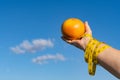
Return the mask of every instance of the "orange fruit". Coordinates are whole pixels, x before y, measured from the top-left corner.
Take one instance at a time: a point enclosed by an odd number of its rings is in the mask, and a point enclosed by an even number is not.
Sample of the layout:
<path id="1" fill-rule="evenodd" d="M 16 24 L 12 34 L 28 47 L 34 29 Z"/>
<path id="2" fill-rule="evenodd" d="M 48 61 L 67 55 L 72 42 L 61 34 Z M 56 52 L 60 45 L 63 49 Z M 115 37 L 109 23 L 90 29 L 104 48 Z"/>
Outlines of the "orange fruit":
<path id="1" fill-rule="evenodd" d="M 71 40 L 76 39 L 78 39 L 82 37 L 85 32 L 85 29 L 84 24 L 80 19 L 74 18 L 70 18 L 66 20 L 65 20 L 62 25 L 61 29 L 63 36 L 64 37 Z"/>

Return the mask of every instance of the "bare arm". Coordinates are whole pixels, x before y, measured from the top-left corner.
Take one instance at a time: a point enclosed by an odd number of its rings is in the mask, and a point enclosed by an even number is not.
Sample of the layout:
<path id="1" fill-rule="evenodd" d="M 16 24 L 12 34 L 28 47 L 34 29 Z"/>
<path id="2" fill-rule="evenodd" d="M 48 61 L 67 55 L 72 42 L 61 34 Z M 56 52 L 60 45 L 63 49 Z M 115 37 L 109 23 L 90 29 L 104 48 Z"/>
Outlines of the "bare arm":
<path id="1" fill-rule="evenodd" d="M 118 78 L 120 78 L 120 51 L 115 49 L 111 47 L 107 49 L 100 53 L 97 58 L 100 65 L 110 72 L 111 73 Z"/>
<path id="2" fill-rule="evenodd" d="M 106 49 L 97 56 L 98 63 L 108 71 L 112 74 L 118 78 L 120 78 L 120 51 L 114 48 L 110 47 Z M 73 40 L 68 40 L 63 37 L 65 36 L 61 37 L 63 38 L 63 40 L 72 45 L 76 46 L 78 48 L 83 50 L 84 52 L 85 50 L 87 45 L 90 39 L 86 37 L 81 38 L 83 39 Z M 85 22 L 86 32 L 86 34 L 91 34 L 92 36 L 92 32 L 87 22 Z"/>

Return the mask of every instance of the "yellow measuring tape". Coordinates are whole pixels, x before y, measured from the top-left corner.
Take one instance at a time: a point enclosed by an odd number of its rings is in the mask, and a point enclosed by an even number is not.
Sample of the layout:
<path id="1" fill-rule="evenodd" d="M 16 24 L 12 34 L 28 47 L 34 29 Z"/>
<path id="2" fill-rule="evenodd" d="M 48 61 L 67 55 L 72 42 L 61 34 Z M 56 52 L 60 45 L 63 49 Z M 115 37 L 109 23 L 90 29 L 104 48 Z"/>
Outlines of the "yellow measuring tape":
<path id="1" fill-rule="evenodd" d="M 88 64 L 88 71 L 90 75 L 95 75 L 96 67 L 97 63 L 98 65 L 97 57 L 99 53 L 100 53 L 109 47 L 109 46 L 105 44 L 105 45 L 100 47 L 101 43 L 102 44 L 104 43 L 100 42 L 97 40 L 93 38 L 92 37 L 90 34 L 85 34 L 84 37 L 86 37 L 90 38 L 90 39 L 86 47 L 85 51 L 85 55 L 84 56 L 85 60 Z"/>
<path id="2" fill-rule="evenodd" d="M 103 46 L 99 49 L 98 47 L 96 50 L 94 56 L 94 63 L 97 64 L 98 64 L 97 58 L 98 54 L 105 50 L 106 49 L 110 47 L 109 45 L 105 45 Z"/>

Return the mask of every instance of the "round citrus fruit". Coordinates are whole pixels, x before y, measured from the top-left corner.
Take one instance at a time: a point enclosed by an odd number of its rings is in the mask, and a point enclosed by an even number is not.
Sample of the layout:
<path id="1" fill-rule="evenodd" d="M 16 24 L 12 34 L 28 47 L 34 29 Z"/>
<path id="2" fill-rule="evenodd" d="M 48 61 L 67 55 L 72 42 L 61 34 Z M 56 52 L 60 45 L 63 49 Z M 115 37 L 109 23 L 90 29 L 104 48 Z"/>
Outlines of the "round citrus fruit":
<path id="1" fill-rule="evenodd" d="M 68 19 L 63 22 L 61 30 L 63 35 L 65 38 L 73 40 L 73 39 L 77 39 L 81 38 L 84 33 L 85 33 L 85 29 L 84 24 L 80 19 L 74 18 L 70 18 Z"/>

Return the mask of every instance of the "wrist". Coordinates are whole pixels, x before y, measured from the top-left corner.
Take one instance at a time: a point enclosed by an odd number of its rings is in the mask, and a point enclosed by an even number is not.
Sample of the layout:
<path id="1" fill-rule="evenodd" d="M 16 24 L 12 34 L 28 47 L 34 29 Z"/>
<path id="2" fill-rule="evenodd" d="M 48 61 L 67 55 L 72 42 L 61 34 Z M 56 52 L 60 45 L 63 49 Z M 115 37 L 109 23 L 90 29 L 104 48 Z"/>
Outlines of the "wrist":
<path id="1" fill-rule="evenodd" d="M 90 75 L 94 75 L 95 74 L 96 66 L 98 63 L 98 62 L 97 58 L 99 54 L 109 47 L 108 45 L 93 38 L 89 40 L 86 46 L 85 51 L 85 55 L 84 56 L 85 60 L 88 64 L 88 70 Z"/>
<path id="2" fill-rule="evenodd" d="M 93 37 L 83 37 L 84 41 L 83 39 L 83 50 L 85 51 L 87 45 L 92 38 Z"/>

